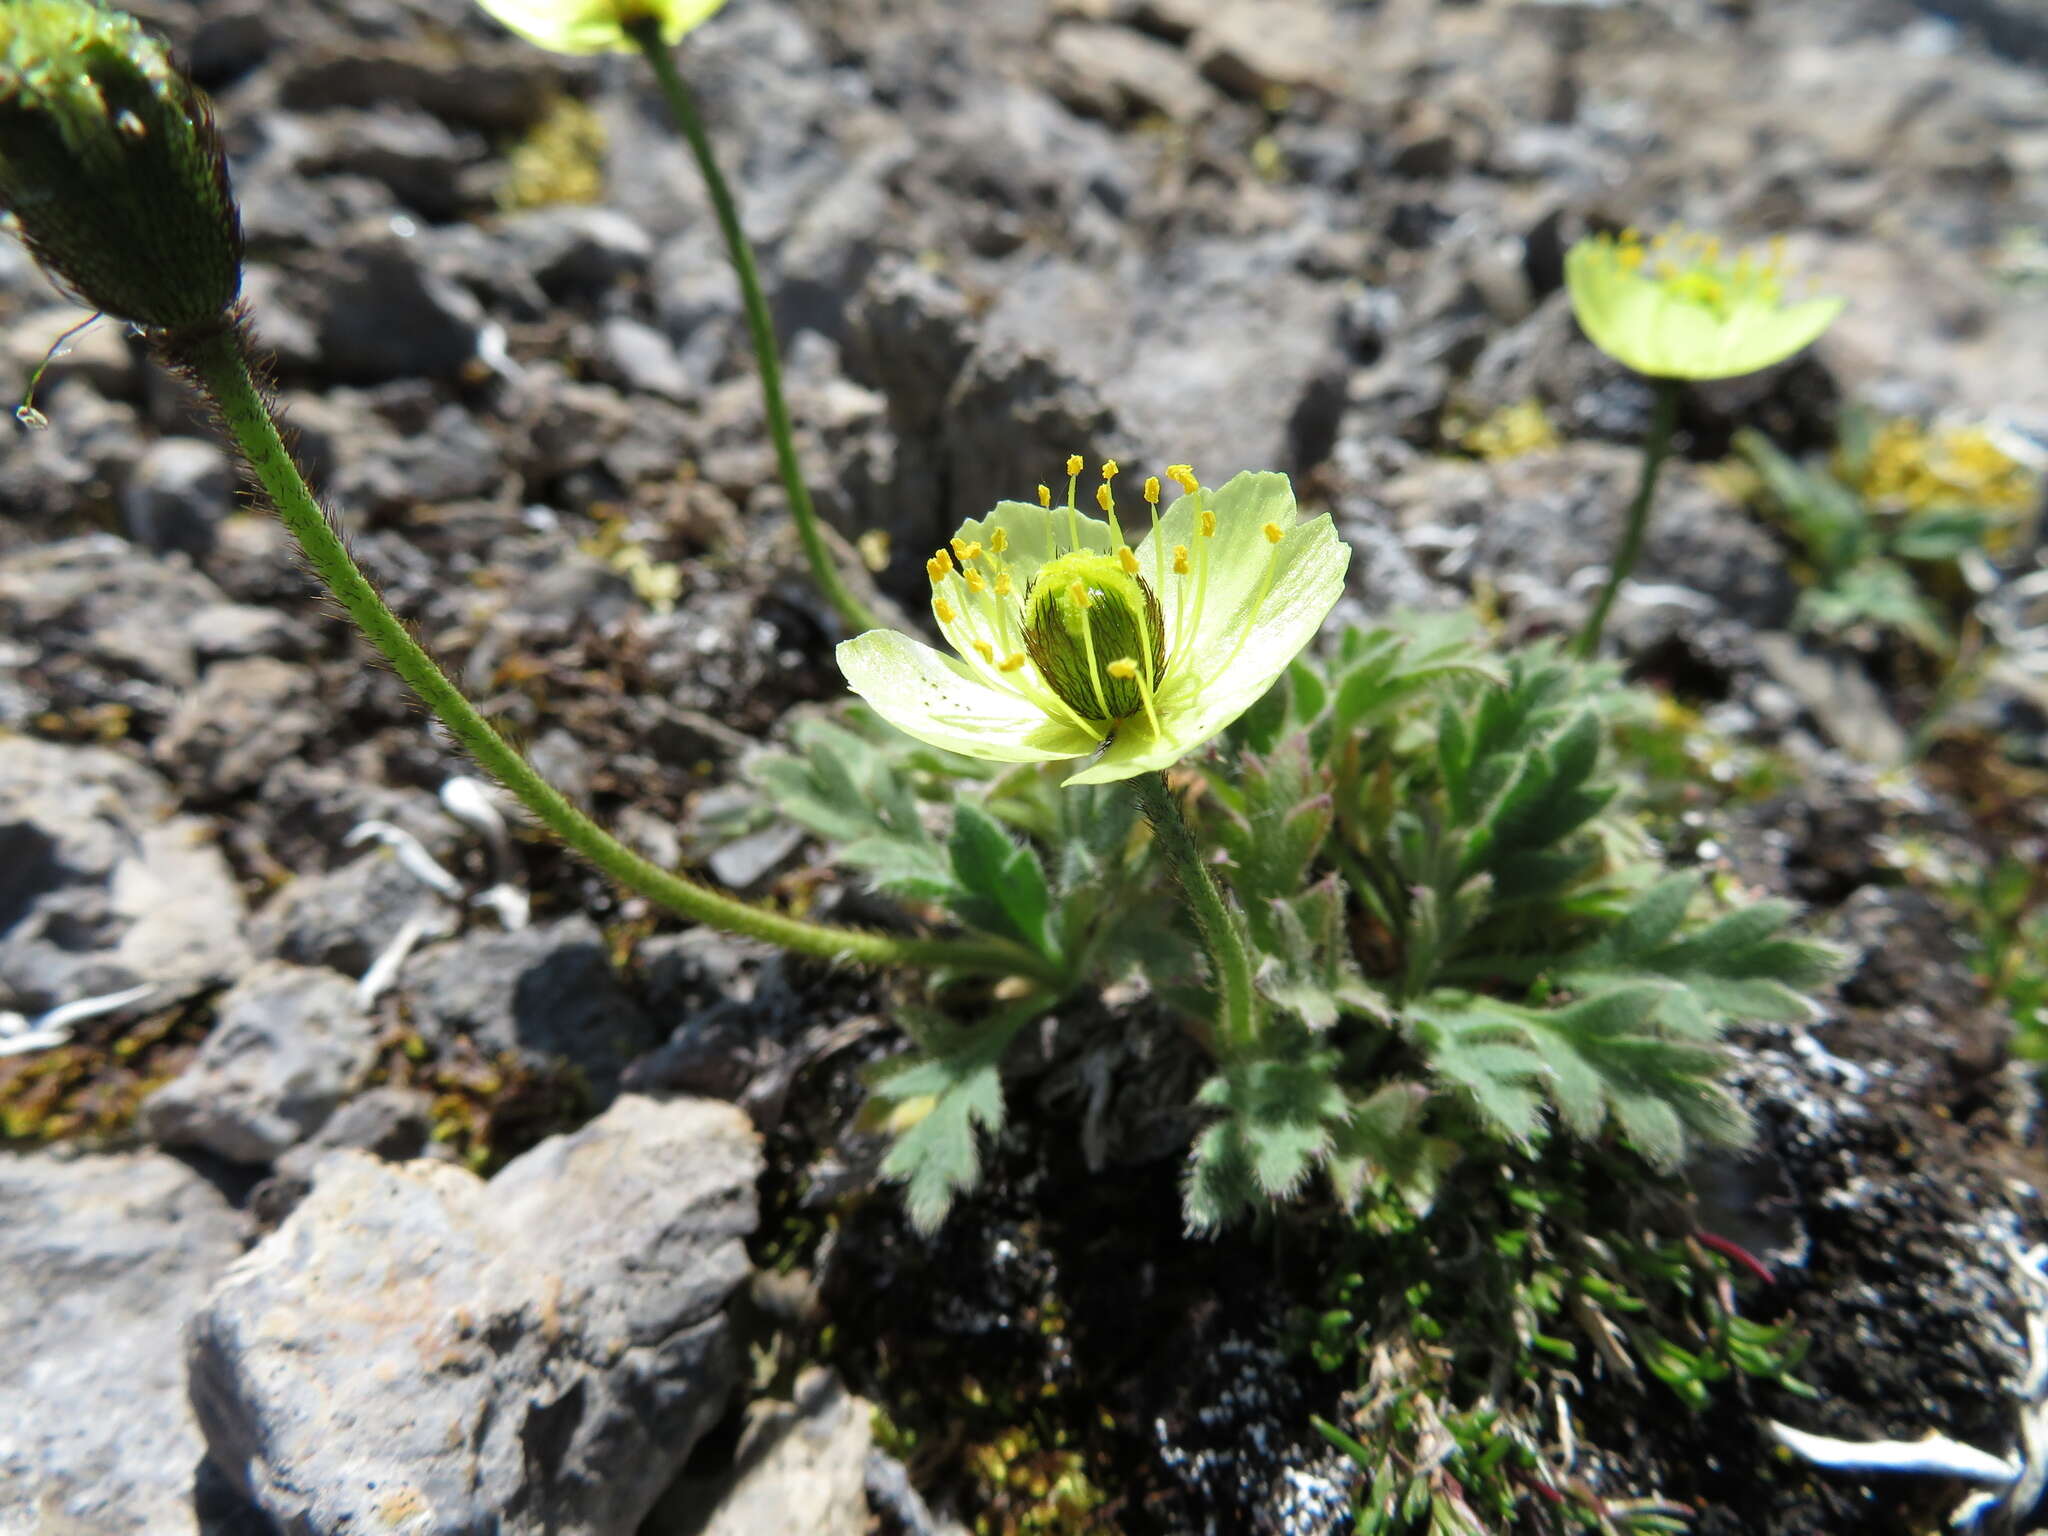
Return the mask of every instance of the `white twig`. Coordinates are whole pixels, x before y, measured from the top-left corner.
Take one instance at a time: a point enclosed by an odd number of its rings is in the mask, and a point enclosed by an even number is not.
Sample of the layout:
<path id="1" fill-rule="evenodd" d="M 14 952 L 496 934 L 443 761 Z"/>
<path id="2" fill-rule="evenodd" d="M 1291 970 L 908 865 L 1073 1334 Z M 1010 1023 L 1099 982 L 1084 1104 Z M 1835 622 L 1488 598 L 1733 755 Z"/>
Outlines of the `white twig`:
<path id="1" fill-rule="evenodd" d="M 360 823 L 345 836 L 343 845 L 353 847 L 372 839 L 391 849 L 403 868 L 423 884 L 452 901 L 461 902 L 463 895 L 462 885 L 438 863 L 413 834 L 387 821 L 372 819 Z"/>

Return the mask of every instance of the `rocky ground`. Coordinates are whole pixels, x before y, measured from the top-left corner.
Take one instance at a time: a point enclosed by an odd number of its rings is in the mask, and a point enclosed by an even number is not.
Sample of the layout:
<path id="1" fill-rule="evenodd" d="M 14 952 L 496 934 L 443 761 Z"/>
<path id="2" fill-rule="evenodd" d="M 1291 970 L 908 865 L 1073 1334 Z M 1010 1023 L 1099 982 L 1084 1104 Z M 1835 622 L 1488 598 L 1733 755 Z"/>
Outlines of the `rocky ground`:
<path id="1" fill-rule="evenodd" d="M 1021 1115 L 991 1187 L 928 1243 L 866 1187 L 878 1146 L 851 1126 L 861 1067 L 898 1047 L 866 985 L 673 927 L 519 828 L 505 850 L 443 804 L 463 764 L 320 601 L 176 382 L 106 323 L 53 363 L 38 399 L 51 424 L 0 448 L 0 1005 L 27 1014 L 144 985 L 153 990 L 42 1049 L 0 1058 L 0 1531 L 8 1536 L 373 1531 L 754 1532 L 1339 1531 L 1339 1465 L 1306 1426 L 1335 1394 L 1273 1344 L 1288 1282 L 1267 1253 L 1178 1233 L 1170 1145 L 1101 1180 Z M 1924 692 L 1888 658 L 1794 639 L 1787 547 L 1701 469 L 1748 422 L 1794 450 L 1822 443 L 1839 401 L 2000 421 L 2047 442 L 2048 33 L 2026 0 L 1560 3 L 1496 0 L 733 0 L 683 54 L 763 257 L 813 487 L 890 595 L 914 598 L 930 545 L 1075 453 L 1289 471 L 1356 547 L 1342 618 L 1481 598 L 1515 635 L 1572 623 L 1618 526 L 1649 394 L 1577 337 L 1560 289 L 1564 245 L 1600 221 L 1786 234 L 1794 262 L 1851 307 L 1814 357 L 1758 380 L 1694 391 L 1639 592 L 1612 625 L 1624 653 L 1789 775 L 1781 791 L 1697 821 L 1688 856 L 1800 901 L 1859 957 L 1816 1027 L 1745 1036 L 1735 1074 L 1767 1132 L 1757 1159 L 1699 1172 L 1701 1196 L 1776 1269 L 1764 1310 L 1807 1331 L 1818 1402 L 1729 1400 L 1700 1418 L 1618 1388 L 1584 1432 L 1606 1486 L 1685 1500 L 1708 1536 L 1906 1535 L 1944 1518 L 1953 1485 L 1815 1473 L 1764 1451 L 1755 1410 L 1856 1439 L 1943 1432 L 2004 1453 L 2025 1341 L 2003 1242 L 2045 1235 L 2035 1089 L 2007 1060 L 2011 1021 L 1983 1003 L 1958 918 L 1903 878 L 1914 859 L 1966 868 L 2048 829 L 1982 755 L 2043 758 L 2040 700 L 1992 687 L 1921 776 L 1890 773 Z M 708 201 L 634 61 L 544 58 L 454 0 L 145 0 L 218 100 L 249 236 L 251 308 L 308 465 L 394 604 L 564 789 L 658 861 L 682 861 L 740 756 L 800 704 L 839 699 L 831 619 L 802 578 Z M 945 1455 L 888 1433 L 910 1389 L 980 1374 L 1043 1387 L 1075 1438 L 1024 1445 L 968 1413 Z M 76 315 L 0 241 L 0 356 L 21 380 Z M 778 832 L 719 849 L 716 877 L 832 907 L 860 901 Z M 1457 453 L 1465 427 L 1536 398 L 1560 441 L 1496 463 Z M 1051 1525 L 1029 1487 L 1077 1474 L 1102 1497 Z"/>

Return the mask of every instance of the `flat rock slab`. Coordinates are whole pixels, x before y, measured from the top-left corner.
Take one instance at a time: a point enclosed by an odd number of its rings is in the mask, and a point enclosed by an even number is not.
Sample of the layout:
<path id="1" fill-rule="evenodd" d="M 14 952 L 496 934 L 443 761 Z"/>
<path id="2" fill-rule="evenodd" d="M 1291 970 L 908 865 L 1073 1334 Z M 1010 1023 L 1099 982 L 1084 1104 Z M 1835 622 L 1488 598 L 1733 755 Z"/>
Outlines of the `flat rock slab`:
<path id="1" fill-rule="evenodd" d="M 762 1401 L 751 1405 L 731 1471 L 720 1478 L 686 1482 L 666 1499 L 639 1536 L 864 1536 L 870 1525 L 865 1473 L 873 1445 L 872 1404 L 848 1394 L 834 1373 L 814 1366 L 802 1373 L 790 1402 Z"/>
<path id="2" fill-rule="evenodd" d="M 250 959 L 242 933 L 245 907 L 237 885 L 206 823 L 173 814 L 170 789 L 151 771 L 110 750 L 53 744 L 24 737 L 0 737 L 0 1001 L 30 1011 L 147 982 L 160 988 L 151 1003 L 162 1005 L 240 974 Z"/>
<path id="3" fill-rule="evenodd" d="M 187 1404 L 180 1330 L 242 1247 L 240 1221 L 220 1192 L 186 1165 L 159 1152 L 80 1157 L 38 1152 L 0 1158 L 0 1349 L 8 1365 L 0 1377 L 0 1531 L 28 1536 L 187 1536 L 201 1529 L 194 1504 L 194 1474 L 205 1447 Z"/>
<path id="4" fill-rule="evenodd" d="M 742 1240 L 755 1226 L 759 1144 L 744 1114 L 723 1102 L 626 1096 L 580 1132 L 545 1142 L 485 1182 L 453 1166 L 424 1162 L 392 1166 L 347 1150 L 319 1165 L 311 1192 L 282 1226 L 229 1272 L 189 1330 L 191 1395 L 215 1463 L 281 1529 L 303 1536 L 356 1536 L 369 1531 L 507 1536 L 629 1536 L 678 1473 L 698 1437 L 722 1414 L 740 1359 L 722 1307 L 749 1270 Z"/>

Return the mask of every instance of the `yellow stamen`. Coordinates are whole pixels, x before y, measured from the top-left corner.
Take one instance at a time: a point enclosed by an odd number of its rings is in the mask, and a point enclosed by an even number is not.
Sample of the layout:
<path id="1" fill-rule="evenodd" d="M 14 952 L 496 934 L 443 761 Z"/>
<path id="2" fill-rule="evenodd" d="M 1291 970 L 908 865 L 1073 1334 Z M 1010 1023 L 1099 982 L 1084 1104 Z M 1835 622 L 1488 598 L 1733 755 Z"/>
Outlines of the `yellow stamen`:
<path id="1" fill-rule="evenodd" d="M 1167 477 L 1173 480 L 1185 494 L 1194 495 L 1199 491 L 1199 484 L 1189 464 L 1176 464 L 1167 466 L 1166 473 Z"/>
<path id="2" fill-rule="evenodd" d="M 1128 574 L 1136 576 L 1139 571 L 1139 563 L 1133 551 L 1127 546 L 1120 546 L 1117 551 L 1117 558 L 1122 569 Z"/>
<path id="3" fill-rule="evenodd" d="M 1205 538 L 1214 537 L 1216 529 L 1216 514 L 1211 510 L 1205 510 L 1200 513 L 1198 521 L 1198 530 L 1200 535 Z"/>
<path id="4" fill-rule="evenodd" d="M 973 647 L 982 658 L 985 664 L 993 665 L 995 661 L 995 656 L 993 648 L 987 641 L 977 639 L 972 642 Z"/>
<path id="5" fill-rule="evenodd" d="M 999 555 L 1007 550 L 1009 543 L 1007 532 L 1004 528 L 997 528 L 992 534 L 988 545 L 992 552 Z M 1049 505 L 1049 492 L 1045 487 L 1039 486 L 1043 504 Z"/>
<path id="6" fill-rule="evenodd" d="M 1110 661 L 1105 668 L 1106 673 L 1111 677 L 1123 680 L 1131 680 L 1137 678 L 1139 670 L 1137 662 L 1133 658 L 1124 657 Z"/>
<path id="7" fill-rule="evenodd" d="M 1092 607 L 1093 601 L 1084 582 L 1077 579 L 1070 583 L 1068 590 L 1070 598 L 1075 602 L 1078 607 L 1085 609 Z"/>
<path id="8" fill-rule="evenodd" d="M 932 583 L 936 585 L 942 582 L 948 573 L 948 567 L 940 562 L 936 557 L 927 561 L 926 566 L 928 576 Z"/>
<path id="9" fill-rule="evenodd" d="M 952 553 L 964 564 L 972 556 L 968 553 L 969 547 L 960 539 L 956 537 L 949 541 Z"/>
<path id="10" fill-rule="evenodd" d="M 942 548 L 936 552 L 932 563 L 938 566 L 941 572 L 949 572 L 953 569 L 951 557 L 946 549 Z"/>
<path id="11" fill-rule="evenodd" d="M 1161 487 L 1159 477 L 1148 477 L 1144 483 L 1144 498 L 1149 504 L 1156 506 L 1160 499 Z"/>
<path id="12" fill-rule="evenodd" d="M 1263 525 L 1262 531 L 1268 542 L 1277 545 L 1284 538 L 1284 531 L 1277 523 L 1268 522 Z"/>
<path id="13" fill-rule="evenodd" d="M 1114 510 L 1113 496 L 1109 485 L 1105 483 L 1097 487 L 1096 498 L 1099 509 L 1106 514 Z"/>
<path id="14" fill-rule="evenodd" d="M 1084 460 L 1079 454 L 1070 455 L 1066 463 L 1066 473 L 1071 477 L 1077 477 L 1084 467 Z"/>
<path id="15" fill-rule="evenodd" d="M 950 625 L 956 621 L 956 613 L 950 601 L 944 597 L 934 598 L 933 609 L 935 614 L 942 625 Z"/>
<path id="16" fill-rule="evenodd" d="M 983 546 L 978 542 L 969 542 L 961 556 L 963 565 L 968 561 L 981 558 L 983 551 Z"/>
<path id="17" fill-rule="evenodd" d="M 1005 673 L 1015 672 L 1025 665 L 1026 658 L 1023 653 L 1015 652 L 1007 656 L 999 665 L 998 670 Z"/>
<path id="18" fill-rule="evenodd" d="M 1101 475 L 1104 482 L 1110 482 L 1119 472 L 1119 466 L 1115 460 L 1106 460 L 1101 467 Z"/>
<path id="19" fill-rule="evenodd" d="M 1037 491 L 1039 502 L 1042 508 L 1049 509 L 1051 505 L 1051 491 L 1047 485 L 1040 483 L 1037 487 Z M 1000 531 L 997 536 L 1001 537 Z"/>
<path id="20" fill-rule="evenodd" d="M 965 580 L 970 590 L 978 594 L 983 592 L 986 588 L 987 584 L 984 577 L 979 571 L 970 570 L 965 573 Z"/>
<path id="21" fill-rule="evenodd" d="M 1184 544 L 1176 544 L 1174 548 L 1172 569 L 1174 574 L 1185 575 L 1189 573 L 1189 554 L 1188 547 Z"/>
<path id="22" fill-rule="evenodd" d="M 994 586 L 994 592 L 999 596 L 1010 596 L 1013 590 L 1013 581 L 1011 575 L 1007 572 L 998 573 Z"/>

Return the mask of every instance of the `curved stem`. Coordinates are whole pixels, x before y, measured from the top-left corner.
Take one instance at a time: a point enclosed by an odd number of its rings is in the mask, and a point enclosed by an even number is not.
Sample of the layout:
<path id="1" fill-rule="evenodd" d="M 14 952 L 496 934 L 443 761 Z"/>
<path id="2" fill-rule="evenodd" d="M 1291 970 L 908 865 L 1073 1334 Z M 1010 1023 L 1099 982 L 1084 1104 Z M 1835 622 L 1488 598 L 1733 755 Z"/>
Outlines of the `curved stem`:
<path id="1" fill-rule="evenodd" d="M 691 93 L 675 67 L 670 50 L 660 37 L 658 23 L 651 20 L 628 29 L 652 68 L 668 106 L 697 163 L 712 202 L 742 294 L 745 316 L 758 367 L 765 413 L 790 510 L 815 582 L 840 619 L 856 632 L 884 626 L 848 588 L 825 543 L 795 451 L 792 426 L 782 390 L 777 341 L 751 248 L 741 225 L 734 198 L 719 168 Z"/>
<path id="2" fill-rule="evenodd" d="M 1200 849 L 1163 772 L 1139 775 L 1131 781 L 1140 807 L 1167 852 L 1209 950 L 1221 998 L 1219 1054 L 1252 1045 L 1257 1034 L 1251 960 L 1243 936 L 1201 854 Z"/>
<path id="3" fill-rule="evenodd" d="M 306 486 L 249 371 L 240 327 L 208 335 L 176 349 L 176 356 L 214 399 L 232 436 L 313 571 L 368 639 L 481 766 L 507 787 L 543 825 L 619 884 L 691 920 L 826 960 L 908 965 L 1002 974 L 1046 975 L 1046 965 L 1021 947 L 994 940 L 943 940 L 908 938 L 802 921 L 727 895 L 655 865 L 612 837 L 544 780 L 482 715 L 412 636 L 354 561 L 337 529 Z"/>
<path id="4" fill-rule="evenodd" d="M 1637 492 L 1629 508 L 1622 539 L 1614 557 L 1608 579 L 1593 610 L 1574 642 L 1574 652 L 1581 659 L 1590 659 L 1597 652 L 1606 621 L 1621 586 L 1633 570 L 1643 544 L 1649 514 L 1662 465 L 1669 451 L 1675 427 L 1682 386 L 1678 380 L 1658 379 L 1651 423 L 1643 444 L 1643 457 Z"/>

